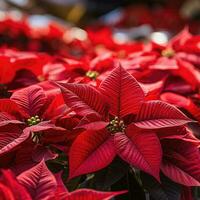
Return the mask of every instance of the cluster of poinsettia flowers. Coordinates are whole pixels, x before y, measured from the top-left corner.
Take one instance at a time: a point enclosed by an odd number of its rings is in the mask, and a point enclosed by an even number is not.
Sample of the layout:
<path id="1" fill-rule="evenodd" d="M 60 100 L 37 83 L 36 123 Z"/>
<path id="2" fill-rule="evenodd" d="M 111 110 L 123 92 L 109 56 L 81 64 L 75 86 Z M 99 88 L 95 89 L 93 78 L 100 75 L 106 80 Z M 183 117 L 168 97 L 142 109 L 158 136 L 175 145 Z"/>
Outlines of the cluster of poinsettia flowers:
<path id="1" fill-rule="evenodd" d="M 88 29 L 84 40 L 71 41 L 70 48 L 66 49 L 66 57 L 54 56 L 44 52 L 19 51 L 3 47 L 0 51 L 0 166 L 1 170 L 0 181 L 0 194 L 3 200 L 24 199 L 48 200 L 55 199 L 85 199 L 89 200 L 108 199 L 122 194 L 119 199 L 131 191 L 120 187 L 121 191 L 112 190 L 114 184 L 131 171 L 135 176 L 140 176 L 143 183 L 142 173 L 154 179 L 159 186 L 166 187 L 163 176 L 179 186 L 180 193 L 177 199 L 192 199 L 192 186 L 200 186 L 200 157 L 199 146 L 200 128 L 199 124 L 200 118 L 200 70 L 200 36 L 191 35 L 186 28 L 178 35 L 172 39 L 165 45 L 160 45 L 150 42 L 146 44 L 139 42 L 128 42 L 120 45 L 113 39 L 111 30 L 104 28 L 99 30 Z M 161 193 L 163 199 L 170 199 L 171 192 Z M 101 175 L 102 187 L 95 185 Z M 104 170 L 110 170 L 107 176 L 100 173 Z M 121 166 L 119 172 L 115 173 L 117 167 L 115 165 Z"/>

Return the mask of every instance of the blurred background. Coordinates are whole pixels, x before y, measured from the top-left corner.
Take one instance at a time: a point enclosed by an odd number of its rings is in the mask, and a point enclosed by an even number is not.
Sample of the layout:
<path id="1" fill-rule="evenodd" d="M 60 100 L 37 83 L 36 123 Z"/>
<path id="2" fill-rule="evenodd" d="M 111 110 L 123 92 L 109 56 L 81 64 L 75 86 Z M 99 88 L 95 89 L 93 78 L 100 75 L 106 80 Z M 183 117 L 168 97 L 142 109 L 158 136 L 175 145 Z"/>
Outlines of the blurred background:
<path id="1" fill-rule="evenodd" d="M 106 27 L 106 31 L 111 31 L 113 37 L 117 42 L 121 43 L 129 41 L 147 41 L 152 40 L 160 44 L 166 43 L 170 38 L 186 27 L 194 34 L 200 34 L 200 0 L 4 0 L 0 2 L 0 43 L 9 46 L 14 46 L 12 44 L 19 49 L 26 50 L 36 50 L 46 51 L 48 48 L 48 53 L 55 52 L 56 48 L 62 49 L 62 47 L 65 43 L 69 43 L 72 39 L 85 40 L 87 36 L 87 29 L 95 29 L 97 34 L 100 29 L 103 36 L 102 30 Z M 50 43 L 49 37 L 54 39 Z M 36 41 L 40 37 L 40 43 Z M 31 39 L 31 43 L 26 41 Z M 26 47 L 22 45 L 30 45 Z"/>
<path id="2" fill-rule="evenodd" d="M 48 18 L 57 20 L 64 23 L 74 24 L 80 27 L 83 27 L 97 22 L 111 26 L 123 27 L 124 28 L 138 26 L 144 24 L 150 25 L 155 29 L 171 29 L 175 31 L 182 28 L 186 24 L 190 26 L 193 31 L 199 31 L 196 25 L 200 19 L 200 0 L 100 0 L 102 1 L 96 0 L 4 0 L 0 2 L 0 7 L 1 11 L 15 11 L 23 14 L 45 16 Z M 35 21 L 41 21 L 43 20 L 35 17 Z"/>

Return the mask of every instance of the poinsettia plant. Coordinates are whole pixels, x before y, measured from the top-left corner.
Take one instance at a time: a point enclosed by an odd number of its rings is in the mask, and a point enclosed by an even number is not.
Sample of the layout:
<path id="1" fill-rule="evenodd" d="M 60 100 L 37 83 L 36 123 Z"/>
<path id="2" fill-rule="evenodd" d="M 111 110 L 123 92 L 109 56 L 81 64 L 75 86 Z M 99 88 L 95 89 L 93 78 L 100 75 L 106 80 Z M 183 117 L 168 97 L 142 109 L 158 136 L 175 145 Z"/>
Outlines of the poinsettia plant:
<path id="1" fill-rule="evenodd" d="M 76 128 L 85 130 L 77 136 L 70 149 L 69 154 L 69 179 L 85 174 L 96 172 L 110 166 L 112 162 L 116 163 L 115 157 L 128 163 L 130 167 L 126 167 L 124 175 L 131 172 L 133 177 L 137 180 L 138 170 L 142 172 L 151 175 L 154 180 L 158 183 L 165 184 L 160 178 L 160 173 L 176 182 L 180 183 L 183 181 L 177 177 L 184 171 L 189 169 L 180 169 L 176 166 L 176 162 L 172 164 L 168 160 L 163 160 L 165 155 L 165 147 L 163 150 L 162 141 L 165 137 L 173 140 L 182 141 L 184 137 L 188 137 L 184 127 L 185 124 L 192 121 L 185 115 L 175 107 L 169 104 L 159 101 L 152 100 L 152 101 L 145 100 L 145 93 L 141 86 L 123 67 L 120 66 L 115 68 L 105 80 L 103 80 L 98 88 L 82 84 L 59 83 L 66 105 L 72 108 L 78 115 L 82 116 L 80 123 Z M 192 182 L 189 181 L 192 171 L 189 171 L 184 175 L 187 180 L 186 186 L 199 186 L 199 180 Z M 192 137 L 191 142 L 198 144 L 198 140 Z M 200 169 L 197 161 L 194 165 L 198 168 L 197 172 L 198 174 Z M 179 127 L 183 127 L 177 134 Z M 121 178 L 122 174 L 115 174 Z M 198 145 L 194 148 L 198 151 Z M 93 177 L 88 180 L 92 181 Z M 169 128 L 171 132 L 168 134 Z"/>
<path id="2" fill-rule="evenodd" d="M 137 41 L 128 41 L 120 44 L 114 39 L 112 27 L 105 27 L 97 29 L 89 27 L 85 30 L 73 28 L 64 28 L 51 23 L 45 29 L 35 29 L 29 25 L 27 21 L 14 21 L 8 17 L 0 22 L 0 38 L 7 38 L 6 42 L 0 43 L 0 199 L 7 200 L 54 200 L 105 200 L 110 199 L 161 200 L 192 200 L 199 197 L 200 175 L 200 96 L 199 92 L 200 74 L 199 68 L 200 62 L 199 36 L 193 36 L 187 28 L 165 44 L 161 45 L 153 42 L 145 43 Z M 23 44 L 19 38 L 27 40 Z M 82 33 L 83 38 L 79 37 Z"/>

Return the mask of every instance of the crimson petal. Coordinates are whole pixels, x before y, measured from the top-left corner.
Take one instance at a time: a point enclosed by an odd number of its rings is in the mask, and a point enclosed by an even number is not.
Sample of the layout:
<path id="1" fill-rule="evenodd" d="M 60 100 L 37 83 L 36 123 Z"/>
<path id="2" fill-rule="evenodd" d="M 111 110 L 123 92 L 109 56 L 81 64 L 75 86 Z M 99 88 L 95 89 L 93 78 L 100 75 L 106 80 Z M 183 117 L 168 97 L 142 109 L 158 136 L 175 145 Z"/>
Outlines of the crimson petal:
<path id="1" fill-rule="evenodd" d="M 200 182 L 196 180 L 196 179 L 186 172 L 180 168 L 175 165 L 174 165 L 169 162 L 164 161 L 161 166 L 161 168 L 162 172 L 172 180 L 173 180 L 178 183 L 183 185 L 190 186 L 200 186 Z"/>
<path id="2" fill-rule="evenodd" d="M 91 86 L 82 84 L 72 84 L 68 83 L 64 84 L 65 83 L 60 83 L 58 84 L 62 92 L 64 100 L 67 106 L 68 106 L 74 110 L 77 114 L 84 116 L 90 114 L 105 115 L 105 113 L 107 109 L 106 103 L 104 101 L 103 97 L 96 89 Z"/>
<path id="3" fill-rule="evenodd" d="M 67 196 L 66 194 L 66 200 L 95 200 L 93 199 L 98 200 L 107 200 L 112 198 L 118 195 L 126 193 L 127 191 L 108 192 L 102 192 L 89 189 L 80 189 L 78 190 L 77 190 L 68 194 Z"/>
<path id="4" fill-rule="evenodd" d="M 135 130 L 130 127 L 127 131 L 129 135 L 128 137 L 125 133 L 120 132 L 116 133 L 114 137 L 114 141 L 116 148 L 117 152 L 121 158 L 133 166 L 136 167 L 153 176 L 158 180 L 159 180 L 160 165 L 161 161 L 162 153 L 161 146 L 159 140 L 155 134 L 154 133 L 146 132 L 142 131 L 142 132 Z"/>
<path id="5" fill-rule="evenodd" d="M 154 100 L 156 101 L 150 101 L 143 103 L 139 112 L 136 118 L 136 122 L 134 124 L 138 127 L 145 129 L 156 129 L 170 127 L 180 126 L 192 121 L 179 110 L 174 106 L 164 102 Z"/>
<path id="6" fill-rule="evenodd" d="M 110 106 L 111 112 L 113 115 L 121 117 L 125 116 L 132 113 L 137 113 L 144 99 L 144 92 L 141 87 L 140 85 L 135 78 L 126 71 L 123 67 L 119 66 L 113 70 L 110 74 L 100 85 L 100 91 L 106 96 Z"/>
<path id="7" fill-rule="evenodd" d="M 57 185 L 55 177 L 54 177 L 48 169 L 44 161 L 41 161 L 39 164 L 28 170 L 20 174 L 17 178 L 20 183 L 25 187 L 27 188 L 31 195 L 34 200 L 41 200 L 48 199 L 48 197 L 50 197 L 55 193 Z"/>
<path id="8" fill-rule="evenodd" d="M 89 173 L 94 172 L 103 168 L 110 164 L 115 156 L 116 155 L 112 137 L 110 135 L 106 129 L 101 129 L 103 130 L 95 131 L 86 131 L 80 134 L 71 146 L 69 154 L 69 166 L 70 170 L 69 179 L 70 179 L 76 176 Z"/>
<path id="9" fill-rule="evenodd" d="M 0 155 L 7 153 L 13 150 L 18 146 L 28 139 L 29 137 L 29 133 L 25 132 L 23 132 L 23 130 L 18 127 L 16 126 L 18 125 L 12 125 L 14 126 L 9 126 L 3 127 L 1 128 L 0 137 Z"/>
<path id="10" fill-rule="evenodd" d="M 23 89 L 17 91 L 12 94 L 11 99 L 12 100 L 25 112 L 30 116 L 34 116 L 37 115 L 40 110 L 44 105 L 46 102 L 46 98 L 45 94 L 43 90 L 40 86 L 32 85 L 34 86 L 27 87 Z"/>

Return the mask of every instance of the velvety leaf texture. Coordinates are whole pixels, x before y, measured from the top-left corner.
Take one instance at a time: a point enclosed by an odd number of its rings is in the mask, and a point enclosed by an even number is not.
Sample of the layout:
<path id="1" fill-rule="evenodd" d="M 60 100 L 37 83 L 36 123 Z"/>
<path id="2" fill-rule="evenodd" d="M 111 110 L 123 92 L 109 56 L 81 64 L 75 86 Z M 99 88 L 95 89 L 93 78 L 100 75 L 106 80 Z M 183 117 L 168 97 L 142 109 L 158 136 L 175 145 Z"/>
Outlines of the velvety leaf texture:
<path id="1" fill-rule="evenodd" d="M 97 191 L 86 189 L 80 189 L 82 190 L 77 190 L 73 192 L 66 196 L 66 200 L 108 200 L 114 197 L 115 196 L 125 193 L 126 193 L 126 191 L 116 192 L 103 192 Z"/>
<path id="2" fill-rule="evenodd" d="M 108 103 L 109 101 L 110 107 L 110 111 L 113 115 L 123 117 L 129 114 L 133 113 L 137 113 L 140 107 L 142 102 L 144 99 L 144 93 L 141 87 L 134 77 L 129 74 L 125 69 L 120 66 L 114 69 L 107 78 L 103 81 L 102 82 L 100 86 L 100 90 L 107 98 Z"/>
<path id="3" fill-rule="evenodd" d="M 37 115 L 40 110 L 42 107 L 46 102 L 46 97 L 42 88 L 39 86 L 34 85 L 17 91 L 13 93 L 12 97 L 11 95 L 11 100 L 12 100 L 18 104 L 18 106 L 30 116 L 32 116 Z"/>
<path id="4" fill-rule="evenodd" d="M 195 179 L 195 177 L 193 177 L 189 174 L 180 168 L 175 165 L 172 164 L 168 162 L 163 162 L 161 166 L 161 169 L 168 177 L 177 182 L 180 184 L 188 186 L 200 186 L 200 182 Z"/>
<path id="5" fill-rule="evenodd" d="M 94 114 L 101 115 L 105 114 L 107 107 L 104 101 L 104 99 L 102 95 L 94 88 L 88 85 L 80 84 L 63 84 L 59 83 L 63 96 L 64 99 L 66 104 L 78 114 L 84 116 L 90 114 Z"/>
<path id="6" fill-rule="evenodd" d="M 70 174 L 69 177 L 70 178 L 84 174 L 93 172 L 101 169 L 105 167 L 112 162 L 112 161 L 115 156 L 115 151 L 112 138 L 110 137 L 108 132 L 103 129 L 99 131 L 86 131 L 80 134 L 72 145 L 70 149 L 69 156 Z"/>
<path id="7" fill-rule="evenodd" d="M 56 180 L 49 170 L 48 169 L 44 161 L 41 161 L 39 164 L 28 170 L 20 174 L 17 178 L 20 183 L 25 187 L 27 188 L 31 195 L 34 200 L 44 200 L 49 198 L 47 197 L 51 197 L 54 193 L 56 189 L 57 185 Z"/>
<path id="8" fill-rule="evenodd" d="M 143 103 L 139 112 L 136 118 L 136 122 L 134 124 L 139 127 L 141 128 L 148 129 L 154 129 L 170 127 L 180 126 L 192 121 L 174 106 L 161 101 L 149 101 L 144 103 Z"/>
<path id="9" fill-rule="evenodd" d="M 1 182 L 1 183 L 5 184 L 2 186 L 0 186 L 0 194 L 1 200 L 32 200 L 31 196 L 30 196 L 25 187 L 22 186 L 16 179 L 13 173 L 9 170 L 4 170 L 2 171 Z M 3 191 L 1 191 L 2 189 Z M 3 192 L 3 194 L 1 193 Z"/>
<path id="10" fill-rule="evenodd" d="M 197 144 L 182 140 L 164 140 L 161 145 L 164 145 L 164 158 L 161 167 L 162 172 L 168 177 L 173 180 L 173 181 L 186 186 L 199 186 L 200 184 L 200 167 L 199 163 L 200 161 L 199 148 Z"/>
<path id="11" fill-rule="evenodd" d="M 161 160 L 162 152 L 161 147 L 159 141 L 157 137 L 154 133 L 146 133 L 140 132 L 134 133 L 134 129 L 133 132 L 129 137 L 124 134 L 125 133 L 119 133 L 121 132 L 115 134 L 114 140 L 117 152 L 121 158 L 133 166 L 138 168 L 150 174 L 156 178 L 158 181 L 159 179 L 160 164 Z M 130 128 L 128 131 L 131 132 Z"/>
<path id="12" fill-rule="evenodd" d="M 26 113 L 21 110 L 19 106 L 13 101 L 9 99 L 0 99 L 0 119 L 3 111 L 3 113 L 5 113 L 9 114 L 13 117 L 20 116 L 26 116 Z"/>
<path id="13" fill-rule="evenodd" d="M 23 132 L 23 130 L 18 127 L 16 126 L 18 125 L 14 125 L 11 127 L 6 127 L 3 129 L 1 129 L 0 136 L 0 155 L 7 153 L 13 150 L 18 146 L 24 142 L 29 137 L 29 133 Z"/>

